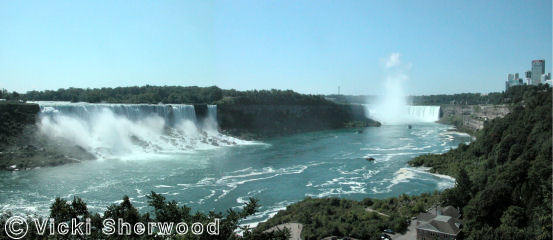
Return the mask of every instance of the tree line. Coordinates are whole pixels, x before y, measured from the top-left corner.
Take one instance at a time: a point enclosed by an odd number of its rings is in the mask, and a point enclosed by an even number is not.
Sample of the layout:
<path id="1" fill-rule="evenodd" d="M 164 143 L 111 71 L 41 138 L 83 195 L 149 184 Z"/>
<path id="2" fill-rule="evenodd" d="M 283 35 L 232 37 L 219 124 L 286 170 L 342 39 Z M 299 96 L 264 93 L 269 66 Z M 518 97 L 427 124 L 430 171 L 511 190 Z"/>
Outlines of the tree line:
<path id="1" fill-rule="evenodd" d="M 355 96 L 334 94 L 325 96 L 321 95 L 302 94 L 289 90 L 258 90 L 240 91 L 233 89 L 224 90 L 216 86 L 207 87 L 187 86 L 156 86 L 146 85 L 139 86 L 108 88 L 62 88 L 57 90 L 31 91 L 24 93 L 10 92 L 5 89 L 0 90 L 0 99 L 32 101 L 64 101 L 97 103 L 101 102 L 108 103 L 142 103 L 155 104 L 159 103 L 176 104 L 190 104 L 201 103 L 214 104 L 220 102 L 236 104 L 279 104 L 284 105 L 288 104 L 311 105 L 339 103 L 368 103 L 376 101 L 376 96 L 364 95 Z M 505 92 L 495 92 L 487 94 L 470 93 L 411 96 L 406 100 L 414 105 L 433 105 L 456 104 L 472 105 L 481 104 L 500 104 L 516 102 L 516 100 L 505 97 Z M 510 87 L 508 91 L 513 92 L 520 91 L 521 86 Z"/>
<path id="2" fill-rule="evenodd" d="M 520 102 L 523 93 L 527 86 L 514 86 L 503 92 L 494 92 L 486 94 L 476 93 L 443 94 L 431 95 L 410 96 L 406 99 L 409 104 L 416 105 L 445 105 L 449 104 L 466 105 L 491 104 L 508 104 L 518 102 Z M 325 97 L 327 97 L 335 102 L 342 103 L 353 103 L 358 104 L 373 103 L 378 100 L 378 96 L 374 95 L 342 95 L 332 94 Z"/>
<path id="3" fill-rule="evenodd" d="M 168 104 L 215 104 L 219 103 L 238 104 L 289 105 L 293 104 L 306 105 L 334 104 L 320 95 L 301 94 L 290 90 L 279 90 L 275 89 L 267 90 L 259 90 L 239 91 L 234 89 L 224 90 L 215 86 L 207 87 L 187 86 L 189 87 L 177 86 L 153 86 L 147 85 L 142 86 L 107 88 L 71 88 L 54 90 L 36 91 L 29 91 L 23 94 L 15 92 L 10 92 L 4 89 L 0 92 L 0 98 L 10 100 L 39 101 L 68 101 L 72 102 L 107 103 L 131 103 L 136 104 L 140 103 L 155 104 L 161 103 Z"/>
<path id="4" fill-rule="evenodd" d="M 414 105 L 436 105 L 455 104 L 466 105 L 489 104 L 501 104 L 509 102 L 503 96 L 503 92 L 495 92 L 486 94 L 474 93 L 447 94 L 431 95 L 413 96 L 409 97 L 409 101 Z"/>
<path id="5" fill-rule="evenodd" d="M 483 129 L 478 132 L 476 140 L 468 145 L 460 144 L 458 148 L 443 154 L 432 154 L 419 156 L 409 163 L 413 166 L 423 166 L 432 167 L 431 171 L 456 176 L 456 186 L 441 193 L 443 203 L 462 208 L 463 222 L 462 234 L 468 239 L 552 239 L 552 225 L 552 184 L 552 135 L 552 90 L 548 85 L 511 87 L 504 96 L 513 101 L 512 112 L 503 118 L 499 118 L 486 122 Z"/>

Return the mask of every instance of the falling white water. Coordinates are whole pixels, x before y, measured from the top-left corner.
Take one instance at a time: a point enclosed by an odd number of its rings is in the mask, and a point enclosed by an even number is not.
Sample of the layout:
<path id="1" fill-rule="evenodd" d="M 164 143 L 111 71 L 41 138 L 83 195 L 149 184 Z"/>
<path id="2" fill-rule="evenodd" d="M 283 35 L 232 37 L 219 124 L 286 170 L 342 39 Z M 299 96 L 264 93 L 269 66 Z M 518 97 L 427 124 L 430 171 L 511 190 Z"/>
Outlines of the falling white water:
<path id="1" fill-rule="evenodd" d="M 399 124 L 419 122 L 434 122 L 439 120 L 439 106 L 411 106 L 407 104 L 407 96 L 404 91 L 403 87 L 409 79 L 408 75 L 404 72 L 407 72 L 411 66 L 411 64 L 403 64 L 400 59 L 400 54 L 396 53 L 392 53 L 385 61 L 385 66 L 387 75 L 384 82 L 383 89 L 383 95 L 379 96 L 375 102 L 367 105 L 367 113 L 369 117 L 377 120 L 385 124 Z"/>
<path id="2" fill-rule="evenodd" d="M 208 105 L 207 116 L 203 119 L 197 120 L 193 105 L 105 104 L 71 103 L 65 102 L 39 102 L 41 109 L 39 126 L 40 132 L 53 140 L 75 145 L 101 159 L 129 157 L 134 158 L 139 155 L 182 152 L 246 143 L 245 141 L 230 137 L 219 133 L 217 129 L 217 110 L 215 105 Z"/>
<path id="3" fill-rule="evenodd" d="M 378 105 L 366 105 L 368 116 L 381 122 L 386 125 L 403 124 L 422 122 L 435 122 L 439 120 L 440 106 L 414 106 L 408 105 L 400 106 L 395 109 L 389 109 L 379 108 Z"/>
<path id="4" fill-rule="evenodd" d="M 440 106 L 407 106 L 408 115 L 409 117 L 412 121 L 425 122 L 434 122 L 439 120 Z"/>

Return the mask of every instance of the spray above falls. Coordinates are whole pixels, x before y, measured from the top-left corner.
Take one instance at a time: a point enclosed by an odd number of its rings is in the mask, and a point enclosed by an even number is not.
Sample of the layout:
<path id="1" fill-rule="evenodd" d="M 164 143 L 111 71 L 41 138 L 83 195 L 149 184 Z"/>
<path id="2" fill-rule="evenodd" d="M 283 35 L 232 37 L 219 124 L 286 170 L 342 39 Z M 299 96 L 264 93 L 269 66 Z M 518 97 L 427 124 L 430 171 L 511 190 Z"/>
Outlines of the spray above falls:
<path id="1" fill-rule="evenodd" d="M 367 115 L 371 118 L 375 119 L 385 124 L 399 124 L 421 122 L 434 122 L 439 120 L 439 106 L 410 106 L 407 102 L 407 96 L 404 91 L 404 86 L 408 82 L 409 77 L 406 72 L 411 68 L 411 64 L 403 64 L 398 53 L 393 53 L 386 59 L 384 64 L 386 71 L 385 81 L 383 83 L 383 94 L 378 97 L 376 101 L 366 105 L 367 107 Z"/>
<path id="2" fill-rule="evenodd" d="M 134 158 L 147 154 L 176 153 L 239 144 L 245 142 L 222 134 L 217 131 L 217 110 L 215 105 L 208 105 L 206 114 L 202 117 L 197 117 L 194 106 L 179 104 L 174 105 L 156 104 L 101 104 L 54 102 L 38 102 L 41 109 L 39 127 L 40 133 L 52 140 L 73 144 L 100 159 L 130 157 Z"/>

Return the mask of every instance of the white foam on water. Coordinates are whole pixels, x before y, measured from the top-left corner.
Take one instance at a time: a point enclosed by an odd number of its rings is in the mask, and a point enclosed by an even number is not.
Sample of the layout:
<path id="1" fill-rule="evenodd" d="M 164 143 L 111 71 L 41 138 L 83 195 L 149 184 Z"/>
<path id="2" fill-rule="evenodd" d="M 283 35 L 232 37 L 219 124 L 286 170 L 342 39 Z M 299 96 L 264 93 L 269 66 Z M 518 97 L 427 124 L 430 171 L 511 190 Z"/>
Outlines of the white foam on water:
<path id="1" fill-rule="evenodd" d="M 402 168 L 394 173 L 394 178 L 390 180 L 390 184 L 386 187 L 390 192 L 392 187 L 401 183 L 406 183 L 411 181 L 415 179 L 428 181 L 432 181 L 436 182 L 438 189 L 442 190 L 453 187 L 455 184 L 455 180 L 453 177 L 445 175 L 432 173 L 428 172 L 429 168 L 423 168 L 419 167 L 415 168 L 410 167 L 408 168 Z"/>
<path id="2" fill-rule="evenodd" d="M 205 201 L 213 197 L 214 195 L 215 197 L 216 191 L 214 190 L 210 190 L 210 194 L 203 198 L 201 198 L 198 202 L 198 204 L 202 204 Z"/>
<path id="3" fill-rule="evenodd" d="M 331 196 L 342 195 L 361 194 L 365 194 L 367 193 L 365 189 L 362 185 L 364 183 L 357 183 L 352 186 L 348 186 L 349 190 L 348 189 L 344 189 L 344 187 L 331 188 L 322 190 L 323 191 L 317 194 L 307 193 L 306 192 L 305 196 L 317 198 L 323 198 Z"/>
<path id="4" fill-rule="evenodd" d="M 238 170 L 230 172 L 231 173 L 240 173 L 245 172 L 252 171 L 253 168 L 252 167 L 248 167 L 248 168 Z"/>
<path id="5" fill-rule="evenodd" d="M 452 177 L 447 175 L 440 174 L 428 172 L 431 168 L 425 167 L 413 167 L 415 168 L 410 168 L 410 170 L 416 172 L 424 174 L 428 174 L 439 178 L 453 182 L 455 182 L 455 178 Z"/>
<path id="6" fill-rule="evenodd" d="M 465 137 L 472 137 L 467 133 L 455 131 L 447 131 L 442 134 L 444 134 L 455 135 Z"/>
<path id="7" fill-rule="evenodd" d="M 409 169 L 407 168 L 400 168 L 399 170 L 394 173 L 394 178 L 389 182 L 393 183 L 390 185 L 390 187 L 403 182 L 407 182 L 415 177 L 415 173 Z"/>
<path id="8" fill-rule="evenodd" d="M 247 223 L 243 223 L 238 226 L 244 227 L 247 226 L 251 228 L 254 228 L 258 226 L 258 224 L 276 215 L 279 211 L 284 210 L 285 210 L 287 206 L 294 203 L 294 201 L 281 201 L 269 207 L 265 208 L 262 206 L 258 212 L 251 216 L 250 216 L 244 220 Z M 236 232 L 241 235 L 242 231 L 239 229 L 237 229 Z"/>
<path id="9" fill-rule="evenodd" d="M 217 201 L 225 197 L 239 186 L 246 183 L 270 179 L 283 175 L 300 174 L 310 167 L 323 164 L 324 163 L 312 162 L 311 163 L 276 169 L 272 167 L 267 167 L 260 169 L 247 168 L 229 172 L 218 178 L 207 177 L 202 179 L 195 183 L 185 183 L 177 184 L 177 186 L 182 187 L 184 190 L 194 188 L 209 188 L 215 190 L 218 195 L 213 201 Z M 248 196 L 252 196 L 263 191 L 265 189 L 256 189 L 248 192 Z M 210 194 L 209 198 L 214 197 Z"/>
<path id="10" fill-rule="evenodd" d="M 437 184 L 439 190 L 443 190 L 447 189 L 452 188 L 455 186 L 455 182 L 445 181 L 441 181 L 437 183 Z"/>
<path id="11" fill-rule="evenodd" d="M 172 105 L 156 104 L 99 104 L 56 102 L 38 102 L 41 108 L 39 127 L 41 133 L 55 141 L 63 141 L 71 145 L 76 145 L 100 159 L 117 159 L 126 160 L 149 159 L 161 157 L 165 154 L 184 153 L 199 150 L 213 149 L 223 146 L 260 144 L 259 142 L 245 141 L 222 134 L 217 131 L 216 112 L 216 105 L 208 105 L 208 114 L 202 121 L 196 118 L 194 106 L 180 104 Z"/>

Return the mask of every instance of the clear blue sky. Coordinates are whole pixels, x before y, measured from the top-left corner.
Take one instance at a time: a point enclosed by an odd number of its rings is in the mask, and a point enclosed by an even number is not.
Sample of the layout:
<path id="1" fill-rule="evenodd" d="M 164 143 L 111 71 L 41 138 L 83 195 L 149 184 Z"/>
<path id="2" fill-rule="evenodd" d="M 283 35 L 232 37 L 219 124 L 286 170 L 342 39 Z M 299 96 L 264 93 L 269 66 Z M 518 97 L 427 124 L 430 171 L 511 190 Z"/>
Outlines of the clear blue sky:
<path id="1" fill-rule="evenodd" d="M 531 59 L 546 59 L 547 72 L 551 72 L 552 50 L 552 11 L 551 0 L 532 1 L 421 1 L 232 1 L 0 1 L 0 88 L 19 91 L 53 89 L 72 87 L 108 87 L 142 85 L 188 85 L 207 86 L 216 85 L 222 88 L 249 89 L 290 89 L 304 93 L 327 94 L 336 92 L 339 84 L 344 94 L 379 94 L 385 75 L 382 61 L 393 53 L 399 53 L 402 62 L 412 64 L 405 87 L 408 94 L 422 94 L 502 91 L 508 73 L 528 71 Z"/>

